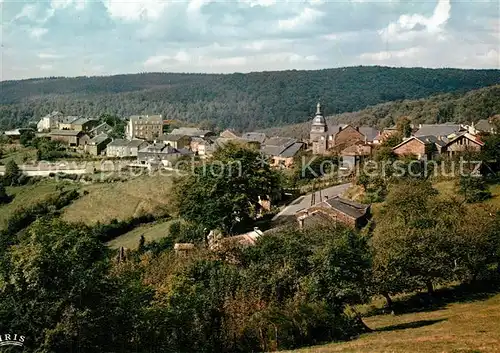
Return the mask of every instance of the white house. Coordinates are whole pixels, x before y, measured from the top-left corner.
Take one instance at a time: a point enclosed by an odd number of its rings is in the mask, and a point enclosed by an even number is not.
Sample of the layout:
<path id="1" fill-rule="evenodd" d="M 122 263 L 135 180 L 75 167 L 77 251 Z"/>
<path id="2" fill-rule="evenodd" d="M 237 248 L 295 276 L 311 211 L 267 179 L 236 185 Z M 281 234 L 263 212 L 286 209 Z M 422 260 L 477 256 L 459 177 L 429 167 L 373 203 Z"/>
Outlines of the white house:
<path id="1" fill-rule="evenodd" d="M 41 118 L 37 124 L 37 129 L 39 132 L 48 131 L 52 129 L 58 129 L 58 125 L 59 121 L 63 116 L 63 114 L 59 112 L 55 111 Z"/>

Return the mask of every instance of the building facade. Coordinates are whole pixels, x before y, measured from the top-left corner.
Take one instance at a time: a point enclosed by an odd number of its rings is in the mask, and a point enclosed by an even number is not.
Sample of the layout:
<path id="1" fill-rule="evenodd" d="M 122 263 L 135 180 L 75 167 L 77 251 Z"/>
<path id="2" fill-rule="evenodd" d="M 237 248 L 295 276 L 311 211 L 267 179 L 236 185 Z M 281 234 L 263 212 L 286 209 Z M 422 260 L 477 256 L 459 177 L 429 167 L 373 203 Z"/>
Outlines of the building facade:
<path id="1" fill-rule="evenodd" d="M 142 115 L 138 116 L 131 116 L 126 127 L 126 138 L 130 140 L 135 139 L 142 139 L 148 141 L 152 141 L 160 137 L 163 133 L 163 119 L 161 115 L 151 115 L 153 116 L 145 115 L 145 116 Z"/>

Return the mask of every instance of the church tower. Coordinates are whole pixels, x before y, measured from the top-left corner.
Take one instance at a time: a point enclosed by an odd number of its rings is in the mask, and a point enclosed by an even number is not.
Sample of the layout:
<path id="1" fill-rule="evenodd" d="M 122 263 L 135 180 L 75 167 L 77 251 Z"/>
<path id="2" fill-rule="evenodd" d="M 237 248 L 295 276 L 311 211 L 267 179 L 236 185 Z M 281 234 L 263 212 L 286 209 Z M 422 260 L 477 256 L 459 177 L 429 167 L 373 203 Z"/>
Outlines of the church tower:
<path id="1" fill-rule="evenodd" d="M 317 154 L 324 153 L 327 149 L 327 141 L 328 127 L 325 119 L 321 111 L 321 106 L 319 102 L 317 104 L 316 114 L 313 119 L 310 134 L 310 141 L 313 146 L 313 153 Z"/>

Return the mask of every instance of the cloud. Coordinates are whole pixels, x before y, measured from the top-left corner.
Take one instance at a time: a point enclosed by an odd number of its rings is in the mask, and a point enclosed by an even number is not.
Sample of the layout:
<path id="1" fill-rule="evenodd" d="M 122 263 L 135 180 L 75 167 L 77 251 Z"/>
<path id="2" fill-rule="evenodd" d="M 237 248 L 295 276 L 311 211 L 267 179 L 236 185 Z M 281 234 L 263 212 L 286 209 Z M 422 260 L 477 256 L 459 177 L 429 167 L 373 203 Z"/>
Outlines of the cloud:
<path id="1" fill-rule="evenodd" d="M 30 36 L 31 37 L 35 39 L 39 39 L 43 36 L 48 32 L 48 29 L 46 28 L 37 27 L 31 29 L 29 34 Z"/>
<path id="2" fill-rule="evenodd" d="M 169 5 L 169 1 L 145 0 L 105 0 L 104 4 L 109 14 L 113 18 L 128 21 L 137 21 L 142 20 L 147 21 L 154 20 L 158 20 Z"/>
<path id="3" fill-rule="evenodd" d="M 48 60 L 59 59 L 63 58 L 65 57 L 59 54 L 48 53 L 42 52 L 37 54 L 38 58 L 43 59 L 50 59 Z"/>
<path id="4" fill-rule="evenodd" d="M 387 41 L 403 41 L 412 39 L 421 34 L 428 35 L 435 35 L 443 31 L 445 25 L 450 18 L 451 0 L 439 0 L 430 18 L 420 14 L 407 14 L 401 15 L 397 21 L 391 23 L 385 28 L 379 31 L 383 39 Z"/>
<path id="5" fill-rule="evenodd" d="M 498 68 L 499 37 L 498 0 L 483 0 L 479 2 L 453 2 L 446 0 L 415 2 L 395 0 L 353 0 L 347 1 L 306 0 L 302 1 L 254 0 L 225 1 L 217 0 L 27 0 L 23 2 L 7 1 L 2 3 L 2 79 L 43 76 L 47 74 L 40 65 L 53 64 L 52 75 L 80 75 L 124 73 L 147 71 L 206 72 L 243 72 L 263 70 L 310 69 L 358 65 L 383 65 L 406 66 Z"/>
<path id="6" fill-rule="evenodd" d="M 291 30 L 306 26 L 312 23 L 317 19 L 325 14 L 317 10 L 310 8 L 305 8 L 297 15 L 291 18 L 283 20 L 278 20 L 278 25 L 280 29 Z"/>
<path id="7" fill-rule="evenodd" d="M 49 71 L 53 69 L 53 66 L 49 64 L 42 64 L 38 66 L 39 69 L 43 71 Z"/>

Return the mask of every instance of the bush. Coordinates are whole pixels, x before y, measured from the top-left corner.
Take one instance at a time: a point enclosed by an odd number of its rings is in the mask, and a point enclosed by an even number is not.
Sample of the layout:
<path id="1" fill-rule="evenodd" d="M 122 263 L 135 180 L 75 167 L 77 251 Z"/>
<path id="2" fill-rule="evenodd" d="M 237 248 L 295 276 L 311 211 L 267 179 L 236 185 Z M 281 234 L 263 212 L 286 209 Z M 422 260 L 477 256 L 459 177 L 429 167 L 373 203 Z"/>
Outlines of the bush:
<path id="1" fill-rule="evenodd" d="M 466 202 L 471 203 L 480 202 L 488 199 L 492 197 L 491 193 L 488 189 L 487 186 L 482 177 L 468 176 L 461 176 L 459 182 L 459 193 L 465 198 Z"/>

